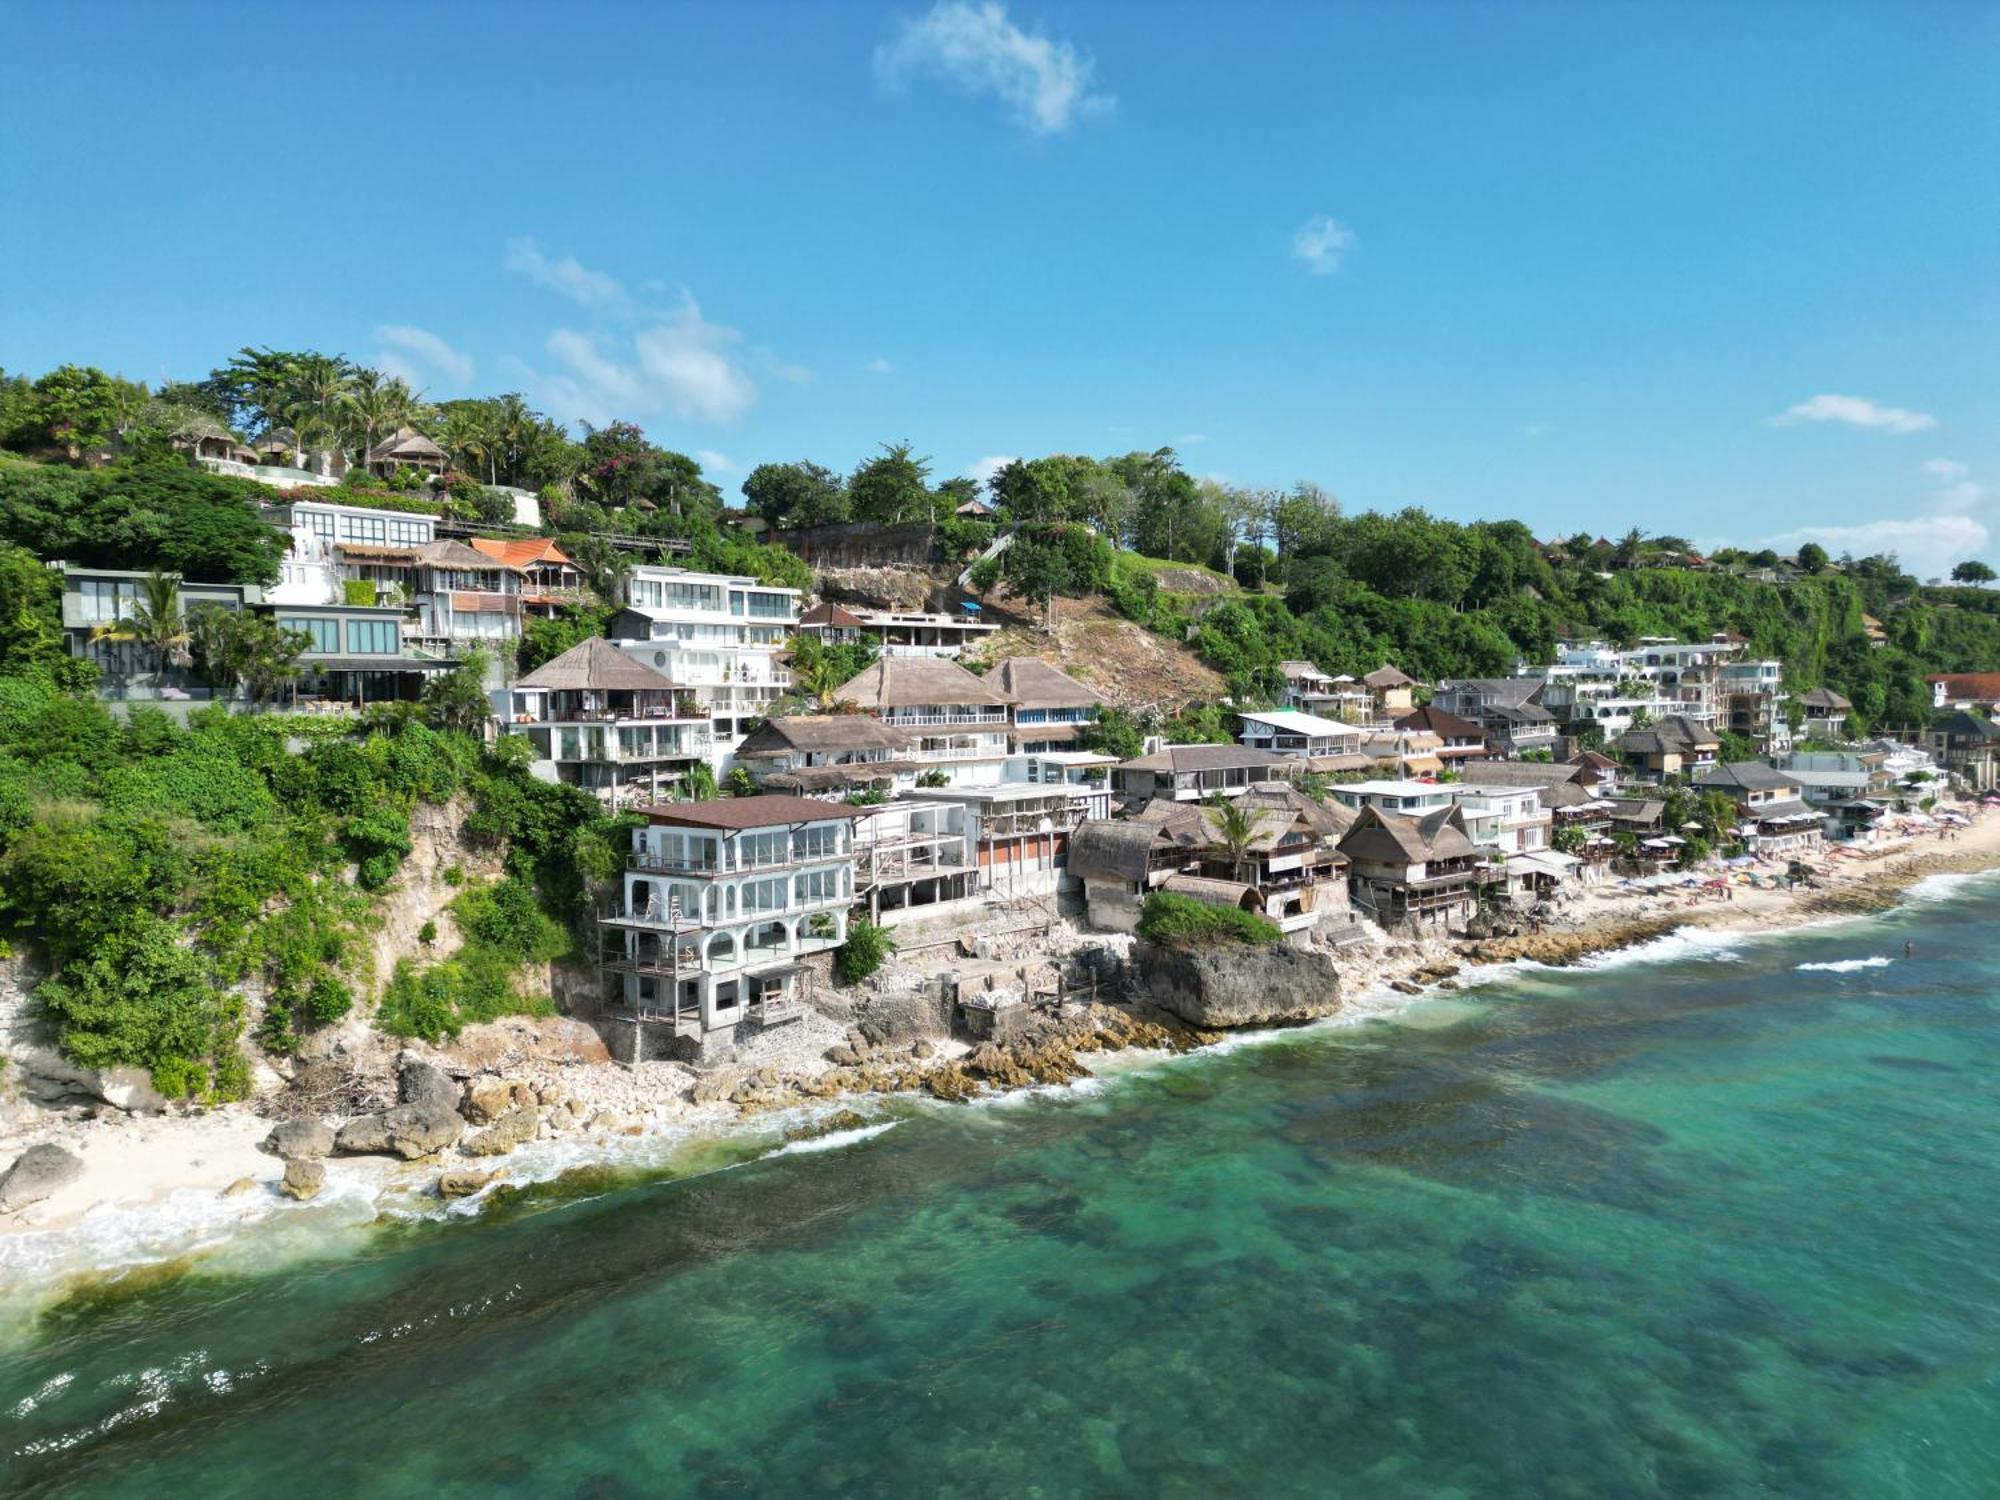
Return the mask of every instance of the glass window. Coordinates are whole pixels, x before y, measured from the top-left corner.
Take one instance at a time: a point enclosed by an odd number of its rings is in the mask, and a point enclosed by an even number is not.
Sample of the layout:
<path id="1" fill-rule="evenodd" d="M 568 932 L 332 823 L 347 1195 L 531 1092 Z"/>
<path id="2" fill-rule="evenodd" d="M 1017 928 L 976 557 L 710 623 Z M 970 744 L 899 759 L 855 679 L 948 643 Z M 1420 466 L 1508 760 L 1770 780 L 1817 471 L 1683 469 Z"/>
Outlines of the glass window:
<path id="1" fill-rule="evenodd" d="M 308 514 L 306 520 L 312 534 L 321 541 L 330 542 L 334 540 L 336 532 L 336 517 L 330 512 L 315 511 Z"/>
<path id="2" fill-rule="evenodd" d="M 336 654 L 340 651 L 339 622 L 331 618 L 305 617 L 293 617 L 279 619 L 280 628 L 304 633 L 312 637 L 312 645 L 307 649 L 316 654 Z"/>
<path id="3" fill-rule="evenodd" d="M 385 520 L 381 517 L 361 516 L 342 516 L 341 521 L 341 537 L 344 541 L 367 544 L 382 544 L 386 539 Z"/>
<path id="4" fill-rule="evenodd" d="M 396 520 L 388 523 L 388 538 L 395 545 L 414 546 L 426 544 L 431 540 L 430 522 L 417 520 Z"/>
<path id="5" fill-rule="evenodd" d="M 395 654 L 398 648 L 396 623 L 392 621 L 350 620 L 346 622 L 347 649 L 351 654 Z"/>

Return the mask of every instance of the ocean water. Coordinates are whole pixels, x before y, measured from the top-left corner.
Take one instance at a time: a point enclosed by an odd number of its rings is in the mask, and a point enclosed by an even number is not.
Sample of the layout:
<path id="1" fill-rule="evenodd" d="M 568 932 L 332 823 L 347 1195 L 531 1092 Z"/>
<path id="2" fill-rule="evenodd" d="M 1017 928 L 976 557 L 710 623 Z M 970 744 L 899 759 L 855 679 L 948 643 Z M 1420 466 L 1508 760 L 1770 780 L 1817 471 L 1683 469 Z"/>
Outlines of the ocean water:
<path id="1" fill-rule="evenodd" d="M 1192 1058 L 1125 1067 L 1085 1088 L 965 1108 L 905 1107 L 848 1136 L 669 1181 L 609 1173 L 531 1192 L 469 1221 L 380 1226 L 317 1258 L 201 1260 L 96 1287 L 48 1310 L 0 1356 L 0 1494 L 78 1496 L 1424 1496 L 1994 1496 L 2000 1475 L 2000 884 L 1939 883 L 1897 913 L 1773 938 L 1691 941 L 1569 972 L 1526 969 L 1362 1026 L 1319 1026 Z"/>

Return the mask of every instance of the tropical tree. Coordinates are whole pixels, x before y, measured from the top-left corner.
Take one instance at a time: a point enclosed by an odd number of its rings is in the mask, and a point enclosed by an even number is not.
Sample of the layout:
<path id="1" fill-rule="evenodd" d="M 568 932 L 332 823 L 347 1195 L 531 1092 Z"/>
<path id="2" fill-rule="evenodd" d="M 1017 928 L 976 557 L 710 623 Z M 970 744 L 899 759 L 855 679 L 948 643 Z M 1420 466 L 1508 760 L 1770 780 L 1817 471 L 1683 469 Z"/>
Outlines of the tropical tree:
<path id="1" fill-rule="evenodd" d="M 433 675 L 423 689 L 421 703 L 426 720 L 435 728 L 476 734 L 481 731 L 492 710 L 484 686 L 488 658 L 483 650 L 473 649 L 450 670 Z"/>
<path id="2" fill-rule="evenodd" d="M 155 569 L 140 581 L 130 614 L 93 628 L 92 639 L 135 644 L 152 657 L 157 675 L 163 676 L 172 662 L 185 659 L 189 640 L 188 622 L 182 607 L 178 576 Z"/>
<path id="3" fill-rule="evenodd" d="M 298 659 L 313 643 L 308 633 L 283 628 L 267 616 L 244 611 L 226 610 L 212 603 L 201 603 L 188 612 L 190 652 L 198 669 L 214 687 L 227 691 L 241 683 L 255 703 L 263 704 L 274 698 L 299 675 Z"/>
<path id="4" fill-rule="evenodd" d="M 930 459 L 914 457 L 911 444 L 883 444 L 881 453 L 859 464 L 847 484 L 854 519 L 887 526 L 932 521 L 932 496 L 928 484 Z"/>
<path id="5" fill-rule="evenodd" d="M 416 396 L 402 377 L 384 376 L 379 370 L 360 368 L 353 371 L 343 398 L 345 429 L 350 445 L 363 461 L 381 439 L 411 421 L 418 404 Z"/>
<path id="6" fill-rule="evenodd" d="M 1212 795 L 1207 804 L 1207 816 L 1217 844 L 1227 856 L 1232 879 L 1241 879 L 1244 860 L 1256 832 L 1256 820 L 1235 802 L 1217 793 Z"/>
<path id="7" fill-rule="evenodd" d="M 808 460 L 792 463 L 765 463 L 752 470 L 741 486 L 749 508 L 773 528 L 819 526 L 848 520 L 850 510 L 845 479 L 832 471 Z"/>
<path id="8" fill-rule="evenodd" d="M 29 388 L 27 424 L 49 443 L 61 447 L 71 463 L 81 463 L 88 454 L 104 449 L 145 400 L 144 388 L 116 379 L 93 367 L 64 365 L 42 376 Z"/>
<path id="9" fill-rule="evenodd" d="M 1998 575 L 1992 567 L 1982 561 L 1968 560 L 1956 564 L 1951 571 L 1951 577 L 1955 582 L 1971 585 L 1982 585 L 1993 582 Z"/>

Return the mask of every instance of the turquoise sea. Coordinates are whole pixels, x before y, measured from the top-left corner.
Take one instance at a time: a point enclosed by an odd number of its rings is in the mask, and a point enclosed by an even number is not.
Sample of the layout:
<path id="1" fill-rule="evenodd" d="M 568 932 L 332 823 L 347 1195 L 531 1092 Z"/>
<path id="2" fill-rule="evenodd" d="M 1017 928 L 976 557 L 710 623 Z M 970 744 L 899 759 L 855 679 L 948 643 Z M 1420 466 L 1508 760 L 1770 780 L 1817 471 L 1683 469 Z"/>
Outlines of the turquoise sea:
<path id="1" fill-rule="evenodd" d="M 995 1105 L 907 1109 L 892 1129 L 673 1180 L 600 1179 L 536 1192 L 471 1222 L 383 1227 L 336 1256 L 256 1270 L 242 1260 L 120 1283 L 52 1309 L 0 1357 L 0 1494 L 78 1496 L 1220 1496 L 1994 1496 L 2000 1488 L 2000 885 L 1980 879 L 1933 891 L 1890 916 L 1735 943 L 1683 941 L 1579 971 L 1528 971 L 1361 1026 L 1314 1028 Z"/>

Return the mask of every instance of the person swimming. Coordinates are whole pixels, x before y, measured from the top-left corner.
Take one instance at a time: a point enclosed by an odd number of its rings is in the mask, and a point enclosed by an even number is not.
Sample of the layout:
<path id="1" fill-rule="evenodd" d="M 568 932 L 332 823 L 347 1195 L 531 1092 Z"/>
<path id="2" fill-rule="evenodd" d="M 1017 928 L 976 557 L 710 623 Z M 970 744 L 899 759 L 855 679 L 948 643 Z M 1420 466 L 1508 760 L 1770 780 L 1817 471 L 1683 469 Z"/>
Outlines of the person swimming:
<path id="1" fill-rule="evenodd" d="M 1914 944 L 1913 940 L 1906 940 L 1904 951 L 1904 957 L 1911 960 L 1914 956 Z"/>

